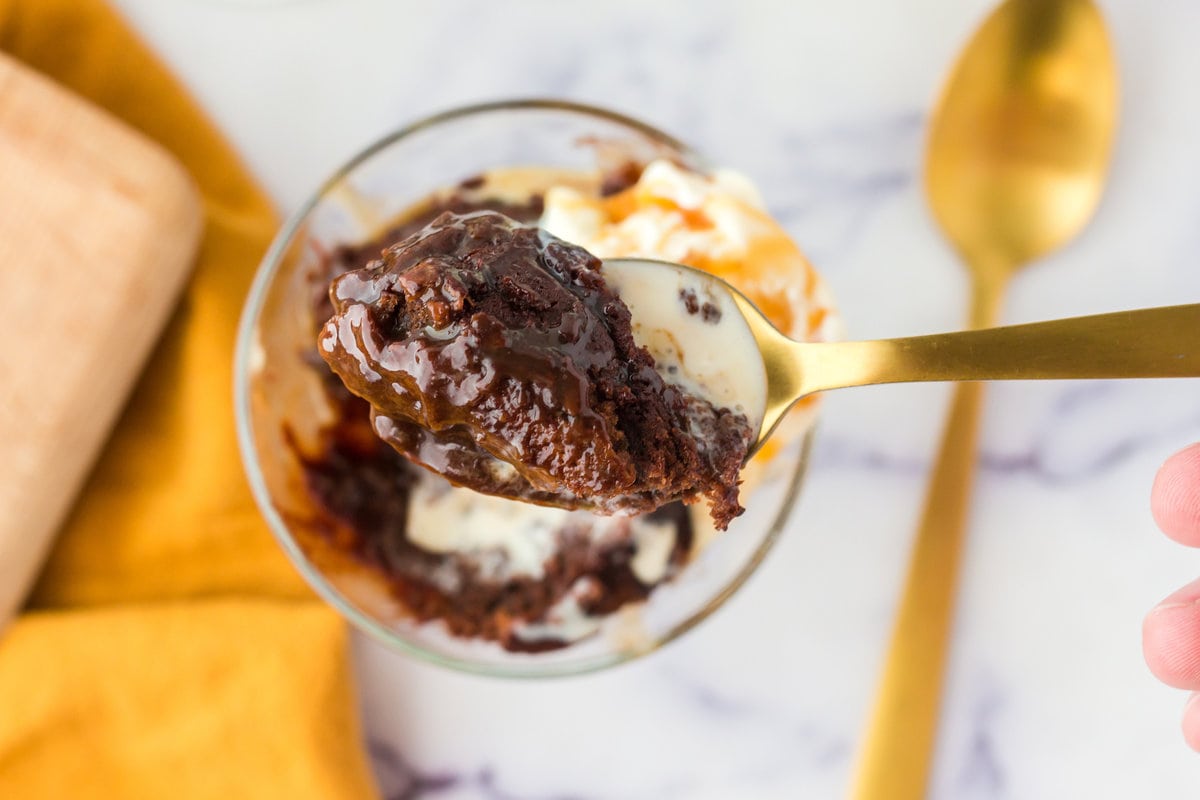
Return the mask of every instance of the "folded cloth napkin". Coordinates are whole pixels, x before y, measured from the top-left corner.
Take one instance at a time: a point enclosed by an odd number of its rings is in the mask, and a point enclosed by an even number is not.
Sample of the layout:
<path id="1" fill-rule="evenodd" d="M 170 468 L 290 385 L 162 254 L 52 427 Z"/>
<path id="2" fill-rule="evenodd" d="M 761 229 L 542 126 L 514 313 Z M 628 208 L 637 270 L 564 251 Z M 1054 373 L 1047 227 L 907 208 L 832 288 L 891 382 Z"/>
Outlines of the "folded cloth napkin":
<path id="1" fill-rule="evenodd" d="M 166 798 L 272 798 L 338 800 L 376 797 L 356 716 L 343 624 L 308 592 L 270 537 L 255 508 L 239 465 L 231 407 L 232 353 L 237 317 L 253 271 L 278 223 L 269 203 L 200 110 L 102 0 L 0 0 L 0 48 L 111 112 L 166 147 L 190 170 L 204 197 L 207 228 L 192 281 L 34 589 L 30 608 L 0 637 L 0 798 Z"/>
<path id="2" fill-rule="evenodd" d="M 216 800 L 282 798 L 289 800 L 359 800 L 376 797 L 361 746 L 345 653 L 344 627 L 336 617 L 316 602 L 208 599 L 29 613 L 19 618 L 0 642 L 0 797 L 13 800 Z"/>

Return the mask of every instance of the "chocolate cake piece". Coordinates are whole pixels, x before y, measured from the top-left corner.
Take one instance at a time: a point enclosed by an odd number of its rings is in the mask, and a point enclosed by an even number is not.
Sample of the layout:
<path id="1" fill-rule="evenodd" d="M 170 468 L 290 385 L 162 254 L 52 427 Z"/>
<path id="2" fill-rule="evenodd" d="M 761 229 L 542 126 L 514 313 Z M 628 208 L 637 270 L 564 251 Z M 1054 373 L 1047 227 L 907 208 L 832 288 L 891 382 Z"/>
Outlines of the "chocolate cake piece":
<path id="1" fill-rule="evenodd" d="M 444 213 L 420 230 L 385 250 L 382 259 L 338 277 L 329 290 L 335 313 L 321 331 L 318 350 L 349 390 L 371 403 L 374 431 L 404 456 L 458 484 L 486 493 L 543 504 L 613 513 L 643 513 L 677 499 L 707 497 L 718 529 L 739 514 L 738 473 L 753 435 L 745 418 L 663 381 L 647 351 L 633 342 L 628 308 L 605 286 L 597 258 L 540 230 L 487 210 L 466 214 Z"/>
<path id="2" fill-rule="evenodd" d="M 313 349 L 312 358 L 319 365 L 333 418 L 323 429 L 319 447 L 306 452 L 289 436 L 304 475 L 312 506 L 305 523 L 315 533 L 338 545 L 384 581 L 388 590 L 417 622 L 440 622 L 455 636 L 495 641 L 509 652 L 537 652 L 569 646 L 573 640 L 544 631 L 531 639 L 523 625 L 554 629 L 553 610 L 573 596 L 582 612 L 597 619 L 627 605 L 645 600 L 659 581 L 669 580 L 686 564 L 695 539 L 689 512 L 678 502 L 663 507 L 642 519 L 672 528 L 674 542 L 665 571 L 657 582 L 643 583 L 632 570 L 636 548 L 628 535 L 599 535 L 570 519 L 555 534 L 554 555 L 542 566 L 541 577 L 518 574 L 499 574 L 483 569 L 482 553 L 428 552 L 415 543 L 410 513 L 422 501 L 418 488 L 439 478 L 411 462 L 375 435 L 368 403 L 349 393 Z M 460 213 L 488 209 L 532 224 L 542 211 L 540 195 L 521 206 L 489 198 L 481 202 L 452 194 L 419 206 L 372 240 L 336 247 L 321 258 L 307 279 L 314 288 L 313 315 L 319 327 L 334 314 L 328 291 L 332 278 L 378 259 L 383 250 L 421 229 L 446 209 Z"/>

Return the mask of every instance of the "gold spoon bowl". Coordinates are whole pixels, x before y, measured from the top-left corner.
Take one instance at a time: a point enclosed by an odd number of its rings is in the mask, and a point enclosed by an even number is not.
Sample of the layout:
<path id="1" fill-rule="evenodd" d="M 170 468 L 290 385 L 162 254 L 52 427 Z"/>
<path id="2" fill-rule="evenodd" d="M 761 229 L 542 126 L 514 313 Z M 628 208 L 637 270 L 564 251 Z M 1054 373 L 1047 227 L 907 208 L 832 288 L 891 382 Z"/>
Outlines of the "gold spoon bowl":
<path id="1" fill-rule="evenodd" d="M 989 16 L 959 57 L 931 118 L 923 181 L 934 218 L 967 267 L 971 289 L 969 328 L 984 328 L 998 324 L 1005 289 L 1017 270 L 1073 239 L 1091 218 L 1103 191 L 1117 119 L 1117 75 L 1114 55 L 1100 12 L 1090 0 L 1007 0 Z M 935 460 L 875 704 L 865 735 L 851 796 L 856 800 L 917 800 L 925 796 L 936 735 L 943 672 L 949 646 L 957 576 L 966 533 L 983 397 L 982 384 L 966 382 L 955 387 L 942 440 Z M 1156 335 L 1147 328 L 1133 337 Z"/>

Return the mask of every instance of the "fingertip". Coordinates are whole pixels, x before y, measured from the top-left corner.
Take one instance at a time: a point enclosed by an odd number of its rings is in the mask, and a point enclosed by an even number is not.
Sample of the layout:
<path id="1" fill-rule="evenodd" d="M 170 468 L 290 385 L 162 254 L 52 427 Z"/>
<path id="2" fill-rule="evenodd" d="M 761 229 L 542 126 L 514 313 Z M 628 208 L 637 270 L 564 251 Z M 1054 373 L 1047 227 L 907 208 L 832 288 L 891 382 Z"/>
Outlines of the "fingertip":
<path id="1" fill-rule="evenodd" d="M 1185 741 L 1193 750 L 1200 752 L 1200 691 L 1192 694 L 1184 708 L 1182 723 L 1182 730 Z"/>
<path id="2" fill-rule="evenodd" d="M 1161 681 L 1176 688 L 1200 690 L 1200 602 L 1192 595 L 1200 589 L 1199 581 L 1174 594 L 1148 614 L 1143 623 L 1143 648 L 1145 661 L 1153 674 Z"/>
<path id="3" fill-rule="evenodd" d="M 1185 448 L 1168 458 L 1156 475 L 1151 492 L 1151 511 L 1158 526 L 1172 539 L 1191 546 L 1200 546 L 1200 442 Z"/>

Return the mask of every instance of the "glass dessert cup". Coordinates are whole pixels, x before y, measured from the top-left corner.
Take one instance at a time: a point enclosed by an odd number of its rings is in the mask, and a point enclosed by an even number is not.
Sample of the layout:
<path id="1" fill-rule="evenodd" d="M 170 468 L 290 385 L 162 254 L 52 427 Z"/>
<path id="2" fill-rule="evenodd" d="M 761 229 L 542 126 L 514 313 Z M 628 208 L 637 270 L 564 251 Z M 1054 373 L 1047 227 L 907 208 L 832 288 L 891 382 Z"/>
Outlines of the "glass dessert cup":
<path id="1" fill-rule="evenodd" d="M 765 558 L 787 522 L 801 487 L 811 436 L 807 432 L 766 465 L 751 465 L 742 499 L 747 511 L 724 532 L 707 537 L 678 575 L 653 589 L 646 602 L 627 606 L 608 616 L 595 633 L 560 649 L 531 653 L 510 651 L 491 641 L 455 637 L 438 621 L 417 622 L 378 573 L 316 526 L 300 453 L 314 447 L 333 414 L 323 388 L 324 365 L 316 355 L 312 279 L 321 259 L 341 245 L 367 241 L 432 194 L 493 169 L 538 167 L 573 172 L 594 172 L 606 153 L 642 163 L 661 157 L 703 172 L 704 162 L 686 146 L 642 123 L 605 110 L 558 101 L 528 100 L 479 105 L 451 111 L 417 122 L 373 144 L 342 167 L 286 222 L 261 264 L 243 312 L 235 359 L 235 401 L 240 448 L 254 495 L 277 540 L 313 588 L 357 627 L 389 647 L 441 665 L 471 672 L 510 677 L 547 677 L 595 671 L 649 653 L 698 625 L 738 590 Z M 691 516 L 706 516 L 704 505 L 697 505 Z"/>

